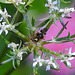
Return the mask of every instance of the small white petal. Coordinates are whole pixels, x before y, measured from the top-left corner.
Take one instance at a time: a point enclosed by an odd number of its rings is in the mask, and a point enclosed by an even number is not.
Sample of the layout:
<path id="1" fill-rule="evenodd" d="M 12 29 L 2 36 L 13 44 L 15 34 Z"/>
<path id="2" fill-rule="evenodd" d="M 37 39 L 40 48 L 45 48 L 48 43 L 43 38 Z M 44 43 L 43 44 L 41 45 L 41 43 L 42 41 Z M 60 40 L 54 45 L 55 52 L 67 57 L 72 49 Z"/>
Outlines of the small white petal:
<path id="1" fill-rule="evenodd" d="M 55 6 L 54 8 L 55 10 L 59 10 L 59 8 Z"/>
<path id="2" fill-rule="evenodd" d="M 42 66 L 42 63 L 39 62 L 39 66 Z"/>
<path id="3" fill-rule="evenodd" d="M 33 65 L 34 68 L 37 64 L 37 62 L 34 62 Z"/>
<path id="4" fill-rule="evenodd" d="M 70 55 L 75 55 L 75 52 L 74 52 Z"/>
<path id="5" fill-rule="evenodd" d="M 56 68 L 58 67 L 54 64 L 56 63 L 52 63 L 53 67 Z"/>
<path id="6" fill-rule="evenodd" d="M 66 15 L 64 14 L 60 15 L 63 17 Z"/>
<path id="7" fill-rule="evenodd" d="M 66 62 L 69 67 L 71 67 L 71 63 L 68 61 Z"/>
<path id="8" fill-rule="evenodd" d="M 8 33 L 8 30 L 5 30 L 5 35 L 9 34 Z"/>
<path id="9" fill-rule="evenodd" d="M 60 9 L 59 12 L 64 12 L 64 9 Z"/>
<path id="10" fill-rule="evenodd" d="M 2 22 L 2 25 L 5 25 L 6 23 L 7 22 Z"/>
<path id="11" fill-rule="evenodd" d="M 57 4 L 57 1 L 54 1 L 53 4 Z"/>
<path id="12" fill-rule="evenodd" d="M 64 60 L 61 60 L 61 62 L 64 62 Z"/>
<path id="13" fill-rule="evenodd" d="M 70 60 L 74 59 L 74 57 L 70 57 L 70 58 L 67 59 Z"/>
<path id="14" fill-rule="evenodd" d="M 2 34 L 3 30 L 0 30 L 0 36 Z"/>
<path id="15" fill-rule="evenodd" d="M 49 70 L 50 70 L 50 65 L 46 66 L 46 71 Z"/>
<path id="16" fill-rule="evenodd" d="M 71 53 L 72 47 L 69 48 L 69 53 Z"/>
<path id="17" fill-rule="evenodd" d="M 0 19 L 0 23 L 3 19 L 3 18 L 2 16 Z"/>
<path id="18" fill-rule="evenodd" d="M 45 4 L 45 7 L 49 7 L 49 5 L 47 4 Z"/>

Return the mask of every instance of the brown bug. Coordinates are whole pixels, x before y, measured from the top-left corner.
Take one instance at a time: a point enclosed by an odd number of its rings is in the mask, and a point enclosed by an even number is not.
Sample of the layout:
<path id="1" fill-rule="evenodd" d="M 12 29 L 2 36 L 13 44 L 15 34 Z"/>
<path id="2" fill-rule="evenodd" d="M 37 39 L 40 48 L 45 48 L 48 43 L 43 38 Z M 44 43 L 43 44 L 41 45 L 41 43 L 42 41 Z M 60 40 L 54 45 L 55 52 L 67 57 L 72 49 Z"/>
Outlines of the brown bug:
<path id="1" fill-rule="evenodd" d="M 39 40 L 43 39 L 46 34 L 47 30 L 46 28 L 43 29 L 39 31 L 41 32 L 38 32 L 32 36 L 31 40 L 34 42 L 38 42 Z"/>

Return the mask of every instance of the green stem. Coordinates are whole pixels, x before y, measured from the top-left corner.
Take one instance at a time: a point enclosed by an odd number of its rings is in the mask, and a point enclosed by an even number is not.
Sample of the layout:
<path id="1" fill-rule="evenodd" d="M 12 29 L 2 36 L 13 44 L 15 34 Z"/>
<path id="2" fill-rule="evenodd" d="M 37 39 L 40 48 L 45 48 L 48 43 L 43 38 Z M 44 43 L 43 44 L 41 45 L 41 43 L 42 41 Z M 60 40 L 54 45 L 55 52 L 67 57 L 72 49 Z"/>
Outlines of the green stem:
<path id="1" fill-rule="evenodd" d="M 15 19 L 18 13 L 18 9 L 13 17 L 12 22 L 11 20 L 11 25 L 13 25 L 15 21 Z"/>
<path id="2" fill-rule="evenodd" d="M 25 41 L 30 41 L 30 39 L 21 33 L 17 30 L 15 29 L 16 30 L 12 30 L 12 31 Z"/>
<path id="3" fill-rule="evenodd" d="M 4 64 L 9 62 L 14 59 L 13 57 L 7 60 L 2 62 L 1 64 Z"/>
<path id="4" fill-rule="evenodd" d="M 28 17 L 27 13 L 24 13 L 24 20 L 27 20 L 28 25 L 27 25 L 29 29 L 32 25 Z"/>
<path id="5" fill-rule="evenodd" d="M 60 10 L 60 0 L 57 0 L 57 5 Z"/>
<path id="6" fill-rule="evenodd" d="M 40 50 L 44 52 L 52 54 L 56 56 L 60 56 L 59 55 L 57 52 L 55 52 L 43 47 L 40 47 Z"/>

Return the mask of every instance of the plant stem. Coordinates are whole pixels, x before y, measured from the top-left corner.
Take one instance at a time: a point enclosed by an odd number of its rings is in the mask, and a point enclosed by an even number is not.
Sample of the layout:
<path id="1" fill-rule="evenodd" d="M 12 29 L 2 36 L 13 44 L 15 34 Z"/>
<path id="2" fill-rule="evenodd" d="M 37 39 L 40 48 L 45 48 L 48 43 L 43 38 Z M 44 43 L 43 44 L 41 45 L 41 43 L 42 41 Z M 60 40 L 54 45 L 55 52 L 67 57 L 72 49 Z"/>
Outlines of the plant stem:
<path id="1" fill-rule="evenodd" d="M 16 30 L 11 30 L 15 33 L 21 38 L 25 41 L 30 41 L 30 39 L 21 33 L 17 30 L 15 29 Z"/>
<path id="2" fill-rule="evenodd" d="M 40 50 L 44 52 L 46 52 L 52 54 L 56 56 L 58 56 L 60 55 L 56 52 L 55 52 L 43 47 L 40 47 Z"/>

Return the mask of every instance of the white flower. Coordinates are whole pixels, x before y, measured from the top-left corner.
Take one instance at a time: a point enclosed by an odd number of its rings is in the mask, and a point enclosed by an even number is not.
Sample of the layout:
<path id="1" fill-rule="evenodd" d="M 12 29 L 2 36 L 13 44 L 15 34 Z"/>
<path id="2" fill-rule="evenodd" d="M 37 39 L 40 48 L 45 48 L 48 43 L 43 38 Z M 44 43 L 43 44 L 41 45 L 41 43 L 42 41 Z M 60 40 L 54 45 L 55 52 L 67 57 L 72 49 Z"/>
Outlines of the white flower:
<path id="1" fill-rule="evenodd" d="M 7 0 L 6 3 L 15 3 L 16 5 L 23 4 L 24 5 L 26 3 L 21 1 L 23 0 Z"/>
<path id="2" fill-rule="evenodd" d="M 14 3 L 16 3 L 16 5 L 23 4 L 24 5 L 26 3 L 21 1 L 23 0 L 13 0 Z"/>
<path id="3" fill-rule="evenodd" d="M 8 26 L 8 30 L 12 30 L 16 27 L 13 25 L 9 24 Z"/>
<path id="4" fill-rule="evenodd" d="M 4 13 L 1 9 L 0 12 L 0 13 L 2 17 L 0 19 L 1 21 L 4 17 L 5 18 L 11 17 L 8 13 L 5 7 L 4 9 Z"/>
<path id="5" fill-rule="evenodd" d="M 60 61 L 62 62 L 66 62 L 69 67 L 71 67 L 71 63 L 68 61 L 74 59 L 74 57 L 64 57 L 64 59 Z"/>
<path id="6" fill-rule="evenodd" d="M 52 2 L 52 0 L 48 0 L 48 4 L 45 4 L 45 7 L 49 7 L 50 9 L 49 8 L 49 13 L 50 13 L 54 10 L 59 10 L 57 6 L 56 7 L 57 1 Z"/>
<path id="7" fill-rule="evenodd" d="M 13 43 L 8 44 L 7 48 L 8 46 L 8 48 L 12 47 L 13 49 L 14 52 L 15 50 L 17 47 L 18 46 L 20 45 L 18 44 L 16 44 L 12 42 Z"/>
<path id="8" fill-rule="evenodd" d="M 72 48 L 70 47 L 68 54 L 70 58 L 72 55 L 75 55 L 75 52 L 71 53 Z"/>
<path id="9" fill-rule="evenodd" d="M 2 26 L 0 23 L 0 36 L 4 30 L 5 31 L 5 35 L 9 34 L 8 33 L 7 27 L 8 29 L 9 27 L 9 25 L 5 25 L 6 23 L 7 22 L 2 22 Z"/>
<path id="10" fill-rule="evenodd" d="M 54 68 L 57 68 L 57 65 L 53 62 L 53 58 L 51 57 L 50 56 L 50 60 L 45 60 L 46 64 L 47 64 L 46 68 L 46 72 L 48 70 L 50 70 L 50 65 L 53 65 Z"/>
<path id="11" fill-rule="evenodd" d="M 34 68 L 37 64 L 38 62 L 40 67 L 41 65 L 42 67 L 42 63 L 44 62 L 44 59 L 41 59 L 40 55 L 38 58 L 32 60 L 34 61 L 33 66 Z"/>
<path id="12" fill-rule="evenodd" d="M 23 51 L 19 51 L 17 55 L 20 59 L 21 61 L 22 59 L 22 57 Z"/>
<path id="13" fill-rule="evenodd" d="M 64 17 L 66 15 L 70 16 L 70 13 L 75 11 L 74 8 L 66 8 L 64 9 L 60 9 L 59 12 L 63 12 L 62 17 Z"/>
<path id="14" fill-rule="evenodd" d="M 5 35 L 9 34 L 8 33 L 8 30 L 11 30 L 15 28 L 15 26 L 8 24 L 10 25 L 6 25 L 5 26 L 6 22 L 2 22 L 2 26 L 0 22 L 0 36 L 4 30 L 5 31 Z"/>

